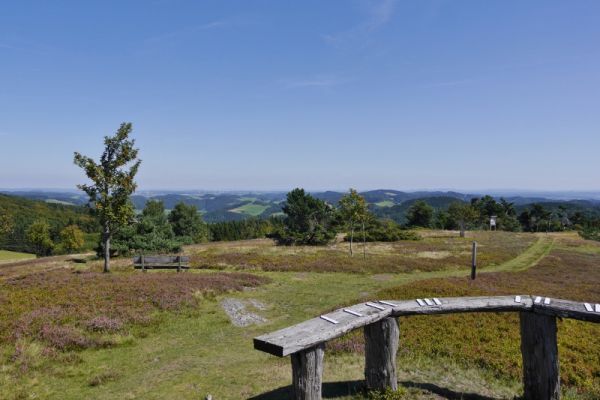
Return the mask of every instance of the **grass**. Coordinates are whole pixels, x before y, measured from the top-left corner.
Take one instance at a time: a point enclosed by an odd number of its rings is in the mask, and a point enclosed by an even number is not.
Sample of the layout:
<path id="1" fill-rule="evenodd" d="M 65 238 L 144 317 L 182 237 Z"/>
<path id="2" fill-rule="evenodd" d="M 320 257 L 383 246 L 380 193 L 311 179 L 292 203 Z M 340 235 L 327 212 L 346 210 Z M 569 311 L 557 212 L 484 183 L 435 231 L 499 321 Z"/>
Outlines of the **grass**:
<path id="1" fill-rule="evenodd" d="M 238 266 L 223 262 L 222 271 L 197 269 L 181 274 L 170 272 L 130 273 L 127 260 L 116 260 L 116 272 L 107 277 L 96 273 L 99 263 L 88 262 L 81 273 L 72 273 L 81 266 L 58 260 L 51 266 L 35 265 L 48 273 L 29 270 L 25 275 L 0 275 L 0 297 L 9 295 L 11 308 L 30 310 L 32 304 L 63 308 L 68 316 L 64 323 L 94 340 L 111 340 L 107 346 L 57 349 L 51 346 L 42 332 L 17 340 L 5 338 L 0 345 L 0 399 L 41 398 L 138 399 L 199 399 L 210 393 L 216 399 L 244 399 L 266 400 L 286 398 L 291 380 L 289 359 L 270 356 L 252 349 L 252 337 L 305 320 L 337 306 L 373 298 L 403 298 L 455 294 L 534 292 L 551 296 L 599 301 L 600 282 L 590 277 L 600 256 L 600 246 L 571 235 L 548 235 L 510 234 L 486 237 L 487 233 L 475 233 L 463 243 L 447 233 L 425 231 L 421 242 L 400 243 L 400 248 L 375 243 L 371 249 L 374 255 L 412 258 L 417 270 L 389 274 L 367 269 L 354 269 L 314 270 L 314 263 L 304 270 L 254 268 L 252 274 L 261 278 L 239 277 Z M 401 319 L 401 346 L 398 357 L 399 375 L 405 399 L 461 398 L 462 393 L 474 393 L 492 398 L 510 398 L 521 393 L 516 323 L 509 315 L 481 314 Z M 596 325 L 563 320 L 559 333 L 562 374 L 569 398 L 597 398 L 598 366 L 598 330 Z M 361 389 L 363 374 L 360 333 L 329 343 L 325 361 L 324 390 L 328 399 L 364 399 Z M 242 254 L 256 253 L 279 262 L 314 257 L 324 260 L 347 248 L 342 243 L 327 249 L 275 247 L 265 240 L 190 247 L 188 253 L 214 253 L 216 263 L 238 250 Z M 255 310 L 269 322 L 242 328 L 233 326 L 219 304 L 222 299 L 232 297 L 243 301 L 258 300 L 266 305 L 266 310 Z M 486 262 L 474 284 L 467 280 L 468 269 L 445 262 L 463 251 L 474 237 L 481 243 L 480 255 Z M 236 283 L 230 291 L 192 293 L 206 280 L 233 282 L 251 280 L 257 284 L 243 290 Z M 151 324 L 126 319 L 128 315 L 153 316 Z M 14 311 L 0 310 L 10 322 Z M 427 270 L 430 260 L 443 266 Z M 159 304 L 176 304 L 172 309 Z M 15 331 L 7 325 L 6 332 Z"/>
<path id="2" fill-rule="evenodd" d="M 192 266 L 199 268 L 276 271 L 294 271 L 360 273 L 410 273 L 445 270 L 458 270 L 470 265 L 471 253 L 471 241 L 476 240 L 479 245 L 478 265 L 483 269 L 495 267 L 519 255 L 529 246 L 538 240 L 535 235 L 500 232 L 470 232 L 467 238 L 461 238 L 457 235 L 426 235 L 423 241 L 404 241 L 392 243 L 367 243 L 367 260 L 362 258 L 362 244 L 355 244 L 356 256 L 348 257 L 348 243 L 339 243 L 326 247 L 303 246 L 287 247 L 278 247 L 270 240 L 259 240 L 231 243 L 200 245 L 190 248 Z"/>
<path id="3" fill-rule="evenodd" d="M 18 261 L 31 259 L 35 259 L 37 257 L 33 254 L 16 252 L 4 250 L 0 250 L 0 264 L 2 263 L 6 263 Z"/>
<path id="4" fill-rule="evenodd" d="M 385 200 L 375 203 L 374 204 L 379 207 L 391 207 L 395 205 L 395 204 L 393 201 L 389 200 Z"/>
<path id="5" fill-rule="evenodd" d="M 242 206 L 230 210 L 231 212 L 245 214 L 252 216 L 257 216 L 262 214 L 269 206 L 267 205 L 261 204 L 249 203 Z"/>

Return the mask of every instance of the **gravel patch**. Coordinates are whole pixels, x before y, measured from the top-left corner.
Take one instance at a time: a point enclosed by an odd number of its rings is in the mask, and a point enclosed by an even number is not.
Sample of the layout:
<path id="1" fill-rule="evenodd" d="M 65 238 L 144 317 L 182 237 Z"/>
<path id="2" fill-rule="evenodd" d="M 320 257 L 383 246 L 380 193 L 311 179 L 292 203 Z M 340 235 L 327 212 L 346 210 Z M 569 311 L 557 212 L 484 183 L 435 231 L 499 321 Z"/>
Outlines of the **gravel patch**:
<path id="1" fill-rule="evenodd" d="M 221 301 L 221 306 L 229 317 L 233 325 L 239 327 L 245 327 L 254 324 L 262 323 L 267 321 L 265 318 L 257 314 L 251 312 L 246 309 L 247 304 L 242 300 L 231 298 L 227 298 Z M 264 309 L 265 305 L 255 300 L 249 301 L 251 305 L 258 309 Z M 261 308 L 255 304 L 257 304 L 264 308 Z"/>

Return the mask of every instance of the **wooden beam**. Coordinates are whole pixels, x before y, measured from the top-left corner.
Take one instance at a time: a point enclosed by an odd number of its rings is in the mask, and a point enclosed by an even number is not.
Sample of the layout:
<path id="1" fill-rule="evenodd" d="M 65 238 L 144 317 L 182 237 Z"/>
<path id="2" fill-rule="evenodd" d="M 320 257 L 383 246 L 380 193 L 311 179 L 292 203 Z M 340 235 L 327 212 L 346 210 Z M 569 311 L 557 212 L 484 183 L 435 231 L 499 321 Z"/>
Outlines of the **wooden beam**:
<path id="1" fill-rule="evenodd" d="M 556 317 L 537 314 L 530 312 L 520 312 L 521 347 L 523 366 L 524 400 L 560 400 L 560 388 L 559 365 L 557 342 L 557 336 Z"/>
<path id="2" fill-rule="evenodd" d="M 292 398 L 295 400 L 322 400 L 322 380 L 324 352 L 325 345 L 322 343 L 314 347 L 292 354 L 291 359 L 292 369 L 293 393 Z"/>
<path id="3" fill-rule="evenodd" d="M 365 347 L 365 373 L 366 385 L 369 389 L 382 390 L 389 388 L 397 391 L 396 357 L 399 341 L 399 328 L 397 319 L 389 317 L 364 327 Z"/>

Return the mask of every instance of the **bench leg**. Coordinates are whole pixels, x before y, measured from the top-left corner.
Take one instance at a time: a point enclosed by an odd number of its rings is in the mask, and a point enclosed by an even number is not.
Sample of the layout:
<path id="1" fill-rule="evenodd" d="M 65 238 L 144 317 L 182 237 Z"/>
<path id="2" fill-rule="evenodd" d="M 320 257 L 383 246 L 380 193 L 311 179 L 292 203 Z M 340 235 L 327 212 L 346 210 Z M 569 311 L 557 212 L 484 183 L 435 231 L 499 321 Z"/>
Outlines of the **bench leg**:
<path id="1" fill-rule="evenodd" d="M 396 356 L 399 343 L 399 327 L 397 319 L 390 317 L 364 327 L 365 345 L 365 372 L 366 384 L 369 389 L 384 390 L 388 387 L 395 391 L 398 387 L 397 383 L 396 366 Z"/>
<path id="2" fill-rule="evenodd" d="M 556 317 L 537 314 L 530 312 L 520 312 L 521 347 L 523 366 L 524 400 L 560 400 L 560 385 Z"/>
<path id="3" fill-rule="evenodd" d="M 293 386 L 292 398 L 295 400 L 322 400 L 322 380 L 324 352 L 324 343 L 308 349 L 291 355 Z"/>

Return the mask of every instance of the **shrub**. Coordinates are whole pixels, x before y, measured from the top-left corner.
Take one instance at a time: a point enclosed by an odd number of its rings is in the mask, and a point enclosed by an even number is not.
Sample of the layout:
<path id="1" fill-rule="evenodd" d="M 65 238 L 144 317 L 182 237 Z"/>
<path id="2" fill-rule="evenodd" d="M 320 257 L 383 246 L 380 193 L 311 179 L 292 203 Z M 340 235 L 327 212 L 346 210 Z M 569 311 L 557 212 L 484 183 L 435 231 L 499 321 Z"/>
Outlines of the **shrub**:
<path id="1" fill-rule="evenodd" d="M 404 240 L 420 240 L 421 238 L 416 232 L 402 229 L 400 225 L 390 220 L 383 221 L 373 220 L 365 229 L 365 235 L 364 240 L 368 242 L 392 242 Z M 358 232 L 357 237 L 354 239 L 358 241 L 363 241 L 362 232 Z M 350 236 L 346 236 L 344 240 L 348 241 Z"/>
<path id="2" fill-rule="evenodd" d="M 88 321 L 86 325 L 87 329 L 91 331 L 106 332 L 114 332 L 118 331 L 122 329 L 123 325 L 122 321 L 120 319 L 105 317 L 107 316 L 98 316 Z"/>

